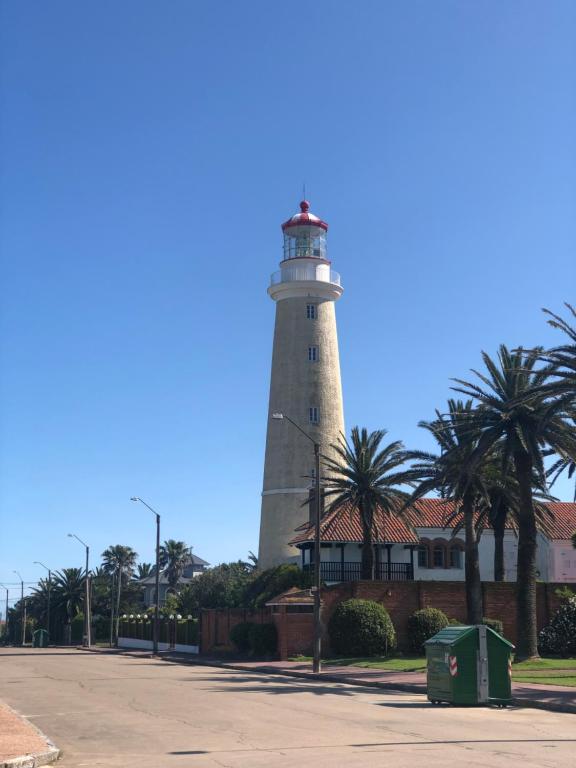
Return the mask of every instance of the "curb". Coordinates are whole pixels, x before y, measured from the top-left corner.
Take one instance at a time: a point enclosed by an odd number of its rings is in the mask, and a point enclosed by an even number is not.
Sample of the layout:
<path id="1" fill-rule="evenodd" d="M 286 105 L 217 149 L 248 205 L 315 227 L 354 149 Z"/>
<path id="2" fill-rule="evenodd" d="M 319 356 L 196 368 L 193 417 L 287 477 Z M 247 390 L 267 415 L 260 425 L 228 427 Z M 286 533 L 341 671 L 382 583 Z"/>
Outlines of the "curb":
<path id="1" fill-rule="evenodd" d="M 426 695 L 426 688 L 420 684 L 398 683 L 388 683 L 380 681 L 366 681 L 356 678 L 344 678 L 337 674 L 326 672 L 318 673 L 281 669 L 264 665 L 248 668 L 244 666 L 215 659 L 204 659 L 198 656 L 189 659 L 182 656 L 163 652 L 159 657 L 164 661 L 172 663 L 215 667 L 248 673 L 253 672 L 309 680 L 316 682 L 324 681 L 343 684 L 361 688 L 375 688 L 386 690 Z M 531 708 L 563 713 L 576 714 L 576 704 L 558 703 L 520 697 L 513 697 L 511 701 L 512 706 L 523 708 Z M 132 655 L 129 650 L 119 649 L 113 649 L 113 652 Z M 83 649 L 84 651 L 98 652 L 97 649 Z M 111 652 L 107 648 L 103 651 Z M 0 768 L 4 767 L 0 763 Z"/>
<path id="2" fill-rule="evenodd" d="M 0 768 L 35 768 L 53 763 L 61 756 L 61 750 L 55 746 L 53 742 L 32 722 L 17 711 L 10 707 L 5 702 L 1 702 L 3 706 L 34 729 L 41 738 L 47 743 L 47 751 L 26 754 L 0 762 Z"/>
<path id="3" fill-rule="evenodd" d="M 306 679 L 316 682 L 324 681 L 343 684 L 361 688 L 376 688 L 385 690 L 426 695 L 426 688 L 420 684 L 398 683 L 388 683 L 380 681 L 366 681 L 356 678 L 344 678 L 337 674 L 333 674 L 323 671 L 320 675 L 309 672 L 282 670 L 264 665 L 256 667 L 247 668 L 243 666 L 216 660 L 211 661 L 198 659 L 190 660 L 177 657 L 162 656 L 163 660 L 173 663 L 182 663 L 195 664 L 201 666 L 210 666 L 244 672 L 254 672 L 301 679 Z M 518 697 L 513 697 L 511 701 L 512 706 L 523 708 L 531 708 L 564 713 L 576 714 L 576 705 L 543 701 Z"/>

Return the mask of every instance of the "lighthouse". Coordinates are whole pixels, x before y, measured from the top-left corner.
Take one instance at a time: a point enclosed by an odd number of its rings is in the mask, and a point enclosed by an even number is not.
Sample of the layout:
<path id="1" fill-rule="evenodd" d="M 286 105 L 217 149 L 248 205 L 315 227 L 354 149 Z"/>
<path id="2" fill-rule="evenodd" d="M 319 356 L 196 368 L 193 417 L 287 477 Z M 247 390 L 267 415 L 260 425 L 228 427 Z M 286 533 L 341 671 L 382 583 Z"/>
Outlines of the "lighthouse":
<path id="1" fill-rule="evenodd" d="M 344 421 L 335 304 L 343 292 L 339 274 L 331 269 L 326 247 L 327 223 L 311 213 L 309 203 L 302 200 L 299 212 L 282 224 L 283 240 L 283 259 L 280 263 L 280 270 L 272 275 L 268 293 L 276 305 L 260 527 L 259 566 L 265 569 L 282 563 L 296 562 L 299 552 L 289 544 L 297 527 L 308 519 L 309 490 L 314 484 L 314 451 L 312 443 L 286 420 L 273 420 L 272 413 L 283 413 L 320 445 L 322 455 L 334 456 L 332 445 L 338 442 L 344 432 Z"/>

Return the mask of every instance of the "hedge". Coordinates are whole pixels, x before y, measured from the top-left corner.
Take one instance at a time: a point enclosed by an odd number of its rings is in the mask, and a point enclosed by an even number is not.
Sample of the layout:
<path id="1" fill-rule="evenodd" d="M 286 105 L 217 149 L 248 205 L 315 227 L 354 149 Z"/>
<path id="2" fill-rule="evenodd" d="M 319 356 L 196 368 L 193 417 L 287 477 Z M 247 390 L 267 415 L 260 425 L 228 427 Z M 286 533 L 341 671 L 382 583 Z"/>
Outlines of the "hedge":
<path id="1" fill-rule="evenodd" d="M 367 656 L 386 655 L 396 647 L 396 633 L 392 622 L 388 613 L 382 605 L 373 601 L 358 599 L 351 599 L 342 602 L 337 606 L 329 622 L 329 632 L 331 648 L 337 655 L 346 656 Z"/>

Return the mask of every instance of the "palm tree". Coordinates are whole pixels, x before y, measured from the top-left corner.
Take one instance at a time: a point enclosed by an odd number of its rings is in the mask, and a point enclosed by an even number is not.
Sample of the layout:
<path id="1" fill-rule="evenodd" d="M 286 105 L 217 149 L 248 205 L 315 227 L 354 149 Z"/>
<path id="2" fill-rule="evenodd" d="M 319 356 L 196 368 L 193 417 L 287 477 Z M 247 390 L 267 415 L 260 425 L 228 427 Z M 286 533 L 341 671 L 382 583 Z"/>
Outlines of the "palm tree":
<path id="1" fill-rule="evenodd" d="M 120 605 L 123 579 L 128 580 L 133 574 L 138 555 L 131 547 L 122 545 L 112 545 L 105 550 L 102 554 L 103 562 L 103 570 L 108 574 L 115 577 L 116 587 L 116 638 L 118 635 Z"/>
<path id="2" fill-rule="evenodd" d="M 505 581 L 504 546 L 504 538 L 506 526 L 510 525 L 517 533 L 518 527 L 518 511 L 519 505 L 518 484 L 513 469 L 513 463 L 510 459 L 507 467 L 503 467 L 501 453 L 498 449 L 487 463 L 485 471 L 486 481 L 489 503 L 487 507 L 482 507 L 479 522 L 487 521 L 493 530 L 494 536 L 494 581 Z M 536 520 L 536 524 L 539 530 L 546 532 L 553 517 L 545 502 L 557 500 L 541 485 L 539 477 L 534 472 L 533 479 L 533 497 Z"/>
<path id="3" fill-rule="evenodd" d="M 497 364 L 486 353 L 482 353 L 487 375 L 474 371 L 482 385 L 458 379 L 455 390 L 475 399 L 480 404 L 470 422 L 471 429 L 478 432 L 478 443 L 470 459 L 471 466 L 482 461 L 501 441 L 503 467 L 512 459 L 515 477 L 518 483 L 518 547 L 517 592 L 518 640 L 516 659 L 524 659 L 537 656 L 536 594 L 536 519 L 533 497 L 533 477 L 535 472 L 543 487 L 546 482 L 544 464 L 544 458 L 546 447 L 558 452 L 563 456 L 576 456 L 576 439 L 568 422 L 570 398 L 565 395 L 554 396 L 546 389 L 551 368 L 537 369 L 536 365 L 542 353 L 541 349 L 526 351 L 521 348 L 510 352 L 505 345 L 500 345 Z"/>
<path id="4" fill-rule="evenodd" d="M 139 580 L 149 577 L 153 572 L 153 568 L 152 564 L 148 563 L 139 563 L 136 568 L 136 578 Z"/>
<path id="5" fill-rule="evenodd" d="M 566 343 L 546 351 L 541 355 L 541 359 L 551 366 L 556 379 L 551 386 L 552 390 L 572 395 L 572 421 L 576 427 L 576 327 L 570 325 L 568 321 L 547 309 L 544 309 L 545 314 L 549 315 L 548 324 L 557 329 L 561 330 L 568 338 Z M 562 455 L 548 471 L 548 475 L 552 477 L 551 484 L 553 484 L 559 475 L 567 469 L 569 480 L 576 474 L 576 461 L 572 458 Z M 571 304 L 565 304 L 572 316 L 576 319 L 576 310 Z M 573 499 L 576 501 L 576 485 Z"/>
<path id="6" fill-rule="evenodd" d="M 160 548 L 160 567 L 166 570 L 165 571 L 170 589 L 175 591 L 184 569 L 189 562 L 191 557 L 190 548 L 182 541 L 177 541 L 169 538 Z"/>
<path id="7" fill-rule="evenodd" d="M 488 505 L 489 501 L 484 462 L 471 467 L 470 458 L 477 447 L 477 437 L 470 425 L 474 414 L 471 399 L 467 402 L 448 400 L 448 414 L 442 414 L 437 410 L 435 420 L 431 422 L 421 421 L 419 426 L 429 431 L 437 441 L 441 450 L 440 454 L 418 451 L 409 452 L 409 458 L 415 461 L 410 471 L 410 478 L 418 483 L 409 500 L 410 505 L 432 492 L 438 491 L 441 496 L 454 502 L 454 510 L 447 519 L 460 520 L 465 530 L 465 572 L 467 620 L 470 624 L 482 624 L 483 608 L 478 549 L 479 519 L 482 504 Z"/>
<path id="8" fill-rule="evenodd" d="M 71 644 L 71 628 L 72 620 L 79 612 L 84 603 L 85 589 L 85 574 L 82 568 L 65 568 L 54 574 L 52 585 L 52 599 L 55 612 L 66 618 L 66 635 L 65 642 Z"/>
<path id="9" fill-rule="evenodd" d="M 350 444 L 343 435 L 338 443 L 332 446 L 337 458 L 324 457 L 324 465 L 331 474 L 324 478 L 328 489 L 323 493 L 326 498 L 335 496 L 329 505 L 329 512 L 347 507 L 359 513 L 362 529 L 361 579 L 370 580 L 374 579 L 374 555 L 373 538 L 375 530 L 375 514 L 378 509 L 386 516 L 399 515 L 410 494 L 398 488 L 407 482 L 407 470 L 398 470 L 406 462 L 406 454 L 402 442 L 396 441 L 379 448 L 387 430 L 379 430 L 368 433 L 364 427 L 361 431 L 357 426 L 352 429 Z"/>

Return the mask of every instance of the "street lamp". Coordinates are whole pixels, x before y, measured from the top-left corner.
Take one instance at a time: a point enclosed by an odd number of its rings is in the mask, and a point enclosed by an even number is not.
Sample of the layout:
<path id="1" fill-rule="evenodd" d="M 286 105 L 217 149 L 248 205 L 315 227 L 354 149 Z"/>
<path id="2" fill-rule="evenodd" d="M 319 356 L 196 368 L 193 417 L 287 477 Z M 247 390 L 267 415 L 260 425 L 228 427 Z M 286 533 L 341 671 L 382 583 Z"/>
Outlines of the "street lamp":
<path id="1" fill-rule="evenodd" d="M 0 583 L 0 587 L 4 588 L 6 591 L 6 600 L 5 623 L 5 632 L 4 634 L 7 641 L 8 638 L 8 617 L 9 595 L 9 590 L 4 584 Z"/>
<path id="2" fill-rule="evenodd" d="M 305 436 L 314 445 L 315 465 L 315 528 L 314 551 L 314 632 L 313 659 L 313 673 L 321 673 L 321 595 L 320 591 L 321 577 L 321 553 L 320 540 L 321 506 L 320 495 L 321 491 L 320 472 L 320 445 L 294 421 L 285 414 L 276 412 L 271 415 L 274 420 L 285 420 L 289 422 Z"/>
<path id="3" fill-rule="evenodd" d="M 91 627 L 90 604 L 89 564 L 89 546 L 81 539 L 77 535 L 72 533 L 67 533 L 68 537 L 76 538 L 85 548 L 86 552 L 86 568 L 85 589 L 84 632 L 83 645 L 89 648 L 91 645 Z"/>
<path id="4" fill-rule="evenodd" d="M 156 517 L 156 551 L 155 574 L 155 601 L 154 616 L 153 639 L 153 655 L 158 655 L 159 626 L 159 585 L 160 567 L 159 563 L 160 557 L 160 514 L 156 512 L 153 508 L 139 497 L 131 497 L 131 501 L 141 503 L 149 509 Z"/>
<path id="5" fill-rule="evenodd" d="M 34 563 L 44 568 L 48 573 L 48 589 L 47 612 L 47 625 L 49 642 L 50 641 L 51 627 L 50 615 L 51 607 L 51 570 L 40 561 L 34 561 Z"/>
<path id="6" fill-rule="evenodd" d="M 26 645 L 25 644 L 26 622 L 26 613 L 24 599 L 24 583 L 21 575 L 17 570 L 12 571 L 18 576 L 21 582 L 21 614 L 23 618 L 22 623 L 22 646 Z"/>

